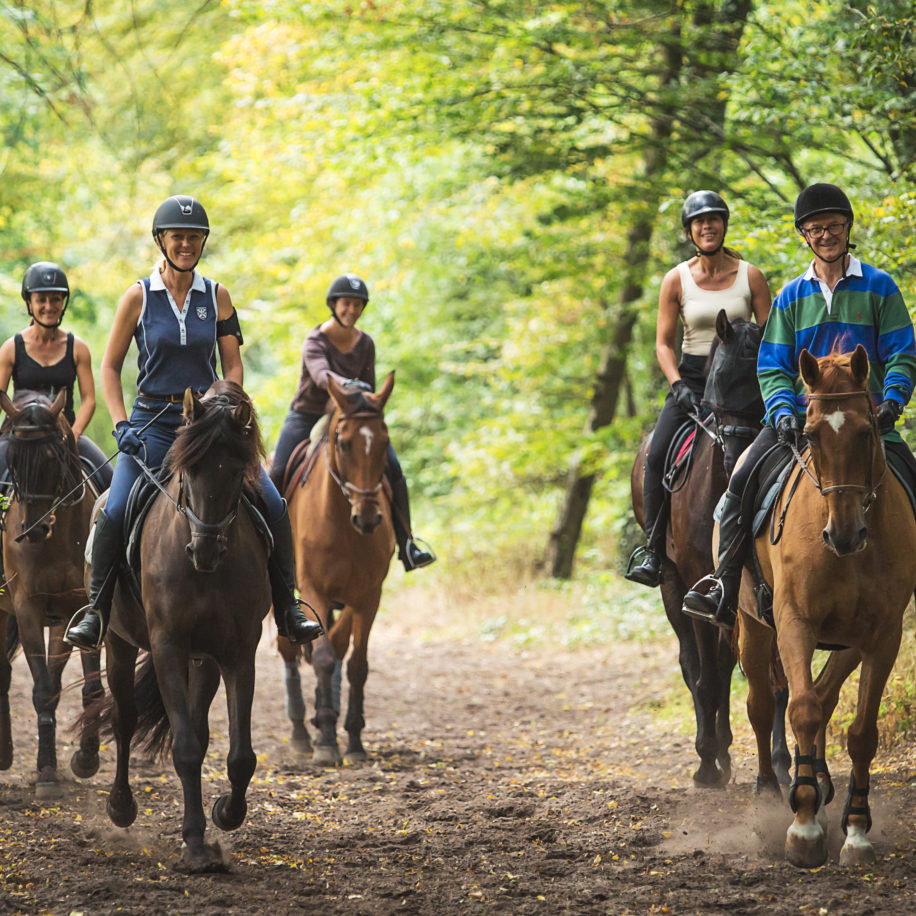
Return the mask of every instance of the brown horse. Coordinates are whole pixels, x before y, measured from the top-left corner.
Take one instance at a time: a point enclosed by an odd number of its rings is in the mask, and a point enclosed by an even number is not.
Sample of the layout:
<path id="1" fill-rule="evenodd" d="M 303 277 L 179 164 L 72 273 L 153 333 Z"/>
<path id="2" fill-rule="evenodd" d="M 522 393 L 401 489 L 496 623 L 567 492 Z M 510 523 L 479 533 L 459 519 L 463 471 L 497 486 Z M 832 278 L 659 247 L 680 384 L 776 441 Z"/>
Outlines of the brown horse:
<path id="1" fill-rule="evenodd" d="M 7 645 L 7 614 L 14 614 L 20 640 L 34 681 L 33 704 L 38 720 L 38 740 L 36 797 L 40 800 L 60 797 L 56 755 L 56 714 L 63 672 L 72 650 L 61 638 L 70 616 L 87 601 L 83 583 L 83 555 L 95 496 L 82 470 L 74 436 L 63 413 L 66 391 L 61 391 L 53 401 L 43 394 L 22 390 L 13 402 L 0 391 L 0 405 L 8 418 L 7 462 L 10 474 L 10 501 L 4 525 L 3 556 L 7 587 L 0 600 L 0 767 L 8 770 L 13 760 L 9 697 L 11 677 L 10 661 L 16 645 Z M 99 767 L 98 721 L 89 715 L 83 721 L 79 750 L 71 758 L 71 770 L 80 778 L 92 777 Z M 82 653 L 84 707 L 90 708 L 102 693 L 99 653 Z M 49 631 L 46 647 L 44 629 Z"/>
<path id="2" fill-rule="evenodd" d="M 766 737 L 771 714 L 767 666 L 772 641 L 776 639 L 790 686 L 789 720 L 796 739 L 795 777 L 788 796 L 795 818 L 786 835 L 786 857 L 792 864 L 807 868 L 820 866 L 828 859 L 825 805 L 833 798 L 833 788 L 825 761 L 825 732 L 843 682 L 861 661 L 857 711 L 846 740 L 852 768 L 841 826 L 847 837 L 839 859 L 844 866 L 874 862 L 875 854 L 866 834 L 872 823 L 868 800 L 870 766 L 878 745 L 877 721 L 882 692 L 894 664 L 900 644 L 903 614 L 916 586 L 916 521 L 902 485 L 888 470 L 868 387 L 869 360 L 861 344 L 853 353 L 816 359 L 805 350 L 800 357 L 800 369 L 809 397 L 805 430 L 809 448 L 800 455 L 786 494 L 797 481 L 794 494 L 778 500 L 772 511 L 783 520 L 782 535 L 774 545 L 766 532 L 755 541 L 761 564 L 772 590 L 775 633 L 742 608 L 738 651 L 749 682 L 748 713 L 758 742 L 758 785 L 775 788 Z M 812 680 L 812 656 L 817 646 L 835 649 L 817 678 Z M 741 606 L 748 596 L 744 582 Z"/>
<path id="3" fill-rule="evenodd" d="M 313 762 L 327 767 L 341 764 L 336 734 L 339 709 L 339 684 L 334 684 L 339 662 L 346 656 L 352 636 L 353 650 L 346 670 L 350 688 L 345 728 L 348 734 L 347 762 L 363 761 L 367 756 L 362 744 L 364 689 L 368 673 L 368 640 L 395 545 L 390 506 L 382 491 L 389 437 L 382 410 L 394 387 L 394 372 L 388 375 L 377 393 L 346 394 L 330 377 L 328 390 L 336 406 L 328 424 L 328 438 L 303 484 L 296 487 L 290 501 L 289 510 L 296 550 L 297 577 L 301 596 L 326 619 L 326 633 L 311 645 L 311 662 L 317 678 L 315 725 L 320 733 L 313 752 Z M 293 724 L 293 743 L 306 753 L 313 750 L 304 724 L 305 708 L 298 675 L 297 649 L 281 638 L 278 644 L 286 665 L 287 709 Z"/>
<path id="4" fill-rule="evenodd" d="M 107 714 L 117 742 L 117 769 L 108 800 L 108 815 L 117 826 L 131 825 L 138 811 L 128 782 L 131 741 L 146 739 L 147 749 L 164 751 L 171 742 L 172 759 L 184 791 L 183 864 L 190 871 L 211 871 L 225 868 L 219 846 L 204 843 L 205 823 L 201 786 L 201 768 L 209 741 L 208 712 L 222 676 L 226 690 L 230 723 L 230 747 L 226 764 L 232 792 L 217 799 L 212 808 L 213 823 L 223 831 L 238 828 L 247 814 L 246 791 L 257 762 L 251 743 L 251 717 L 255 672 L 255 654 L 270 601 L 265 544 L 243 502 L 243 493 L 257 482 L 263 446 L 253 406 L 238 384 L 217 380 L 201 399 L 188 390 L 183 401 L 185 421 L 165 461 L 173 476 L 155 498 L 144 525 L 139 549 L 142 608 L 123 579 L 117 585 L 106 643 L 111 707 Z M 139 649 L 150 652 L 135 677 Z"/>
<path id="5" fill-rule="evenodd" d="M 724 310 L 717 315 L 715 344 L 710 355 L 709 376 L 704 400 L 713 410 L 713 420 L 704 430 L 697 425 L 689 474 L 681 485 L 671 488 L 666 556 L 662 568 L 661 592 L 666 614 L 678 638 L 680 670 L 693 699 L 697 729 L 695 746 L 701 762 L 692 779 L 700 786 L 721 786 L 730 779 L 731 767 L 729 750 L 732 740 L 729 713 L 731 679 L 736 660 L 729 636 L 714 626 L 685 616 L 680 609 L 688 587 L 715 568 L 712 550 L 713 513 L 738 458 L 759 429 L 764 410 L 756 380 L 756 357 L 763 330 L 757 324 L 740 319 L 730 322 Z M 648 437 L 641 445 L 631 473 L 632 502 L 637 521 L 644 528 L 643 503 L 644 466 L 650 442 Z M 773 719 L 773 736 L 777 762 L 787 783 L 789 757 L 785 742 L 784 717 L 777 715 Z"/>

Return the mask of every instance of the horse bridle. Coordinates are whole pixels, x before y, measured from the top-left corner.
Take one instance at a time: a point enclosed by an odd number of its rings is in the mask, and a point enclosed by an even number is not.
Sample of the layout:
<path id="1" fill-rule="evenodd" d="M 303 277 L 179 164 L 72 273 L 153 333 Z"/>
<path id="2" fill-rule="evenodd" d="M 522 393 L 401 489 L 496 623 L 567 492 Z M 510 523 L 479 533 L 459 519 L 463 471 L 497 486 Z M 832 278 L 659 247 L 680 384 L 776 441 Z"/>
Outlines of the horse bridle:
<path id="1" fill-rule="evenodd" d="M 815 462 L 809 445 L 807 460 L 801 453 L 795 442 L 789 443 L 794 457 L 801 469 L 811 480 L 822 496 L 834 493 L 858 492 L 866 494 L 861 505 L 866 512 L 876 498 L 878 490 L 882 483 L 887 470 L 887 463 L 885 459 L 884 467 L 877 483 L 872 483 L 876 447 L 879 442 L 883 450 L 883 442 L 877 434 L 877 421 L 872 396 L 868 390 L 857 390 L 859 391 L 816 394 L 807 394 L 808 400 L 831 400 L 835 401 L 857 397 L 865 397 L 868 401 L 872 432 L 872 452 L 865 484 L 849 484 L 845 483 L 823 486 L 820 471 Z M 814 466 L 814 475 L 808 468 L 809 460 Z"/>
<path id="2" fill-rule="evenodd" d="M 182 471 L 179 475 L 178 499 L 174 501 L 163 487 L 162 490 L 174 504 L 179 513 L 187 519 L 192 538 L 215 538 L 218 544 L 226 545 L 228 541 L 226 531 L 237 516 L 242 496 L 244 484 L 244 475 L 240 481 L 238 493 L 228 514 L 220 521 L 216 523 L 205 522 L 198 517 L 191 507 L 190 502 L 184 488 L 184 475 Z"/>
<path id="3" fill-rule="evenodd" d="M 64 432 L 58 427 L 52 430 L 48 427 L 33 423 L 19 425 L 12 421 L 9 435 L 31 444 L 41 444 L 47 442 L 65 441 Z M 57 488 L 54 493 L 48 494 L 26 492 L 21 489 L 10 470 L 11 489 L 17 500 L 24 504 L 33 504 L 42 500 L 58 500 L 65 484 L 65 478 L 59 475 Z M 55 508 L 61 507 L 67 508 L 80 502 L 85 497 L 86 477 L 80 473 L 81 483 L 56 504 Z M 44 406 L 35 401 L 31 401 L 22 406 L 22 410 L 35 405 Z"/>
<path id="4" fill-rule="evenodd" d="M 371 502 L 379 502 L 379 495 L 383 487 L 384 471 L 378 483 L 370 488 L 359 487 L 349 482 L 337 471 L 333 467 L 330 459 L 327 463 L 329 474 L 339 487 L 352 509 L 355 499 L 366 499 Z M 336 423 L 328 438 L 330 455 L 333 459 L 333 463 L 339 467 L 337 456 L 337 426 L 344 420 L 367 418 L 373 418 L 377 419 L 381 417 L 381 411 L 362 409 L 350 414 L 344 414 Z"/>

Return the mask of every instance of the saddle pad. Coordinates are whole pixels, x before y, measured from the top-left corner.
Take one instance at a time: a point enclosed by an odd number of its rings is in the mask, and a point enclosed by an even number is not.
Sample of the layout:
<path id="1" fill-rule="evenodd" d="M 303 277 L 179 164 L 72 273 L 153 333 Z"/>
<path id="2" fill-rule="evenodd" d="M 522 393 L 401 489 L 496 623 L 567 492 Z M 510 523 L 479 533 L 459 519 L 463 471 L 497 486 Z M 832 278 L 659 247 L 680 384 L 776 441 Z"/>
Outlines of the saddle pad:
<path id="1" fill-rule="evenodd" d="M 330 419 L 330 414 L 324 414 L 315 424 L 312 429 L 309 438 L 303 440 L 296 446 L 287 462 L 282 479 L 281 493 L 288 503 L 296 486 L 302 486 L 306 481 L 317 456 L 319 446 L 326 440 Z"/>

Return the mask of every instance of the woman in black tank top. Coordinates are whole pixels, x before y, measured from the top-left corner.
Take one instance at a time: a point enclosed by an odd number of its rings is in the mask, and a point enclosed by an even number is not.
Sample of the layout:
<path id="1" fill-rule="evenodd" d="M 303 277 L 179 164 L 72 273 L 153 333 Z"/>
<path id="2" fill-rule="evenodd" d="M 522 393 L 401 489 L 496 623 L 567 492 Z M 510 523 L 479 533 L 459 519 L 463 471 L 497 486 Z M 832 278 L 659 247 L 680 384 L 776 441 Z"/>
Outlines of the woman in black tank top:
<path id="1" fill-rule="evenodd" d="M 40 392 L 53 398 L 62 389 L 67 391 L 64 413 L 73 430 L 80 454 L 99 470 L 96 479 L 101 489 L 107 489 L 111 478 L 111 469 L 100 449 L 83 434 L 94 412 L 96 400 L 90 353 L 86 343 L 71 333 L 63 331 L 61 326 L 69 298 L 69 287 L 65 273 L 58 265 L 48 262 L 39 262 L 29 267 L 23 279 L 22 292 L 30 320 L 29 325 L 0 346 L 0 390 L 6 391 L 12 379 L 14 395 L 23 389 Z M 0 437 L 0 472 L 5 473 L 6 437 Z M 74 409 L 74 382 L 79 388 L 79 410 Z"/>

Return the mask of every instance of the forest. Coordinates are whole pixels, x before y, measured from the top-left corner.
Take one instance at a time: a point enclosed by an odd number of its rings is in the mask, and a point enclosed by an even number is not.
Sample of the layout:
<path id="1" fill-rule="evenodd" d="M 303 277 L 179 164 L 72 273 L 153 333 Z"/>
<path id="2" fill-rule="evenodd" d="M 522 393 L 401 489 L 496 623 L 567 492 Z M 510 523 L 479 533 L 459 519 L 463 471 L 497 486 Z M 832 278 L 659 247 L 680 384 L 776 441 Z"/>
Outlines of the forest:
<path id="1" fill-rule="evenodd" d="M 905 0 L 638 0 L 551 2 L 520 0 L 295 0 L 134 0 L 129 4 L 63 0 L 8 0 L 0 10 L 0 288 L 4 339 L 25 324 L 19 287 L 24 269 L 39 258 L 60 262 L 74 288 L 66 321 L 89 343 L 97 367 L 119 295 L 155 262 L 149 223 L 159 201 L 174 193 L 192 194 L 206 205 L 213 229 L 201 267 L 230 289 L 245 335 L 246 378 L 272 445 L 295 387 L 302 339 L 326 314 L 324 291 L 337 274 L 353 270 L 367 280 L 372 297 L 362 324 L 377 342 L 379 372 L 398 371 L 387 419 L 412 488 L 417 528 L 441 554 L 440 576 L 472 576 L 479 582 L 580 577 L 612 590 L 635 535 L 629 504 L 629 472 L 640 437 L 651 427 L 667 388 L 653 355 L 659 278 L 686 255 L 679 208 L 689 191 L 707 187 L 723 193 L 732 209 L 728 243 L 764 272 L 773 293 L 805 268 L 807 250 L 792 229 L 792 202 L 802 186 L 821 179 L 843 185 L 854 204 L 857 254 L 893 274 L 911 308 L 916 304 L 916 14 Z M 109 453 L 111 425 L 101 401 L 89 432 Z"/>

